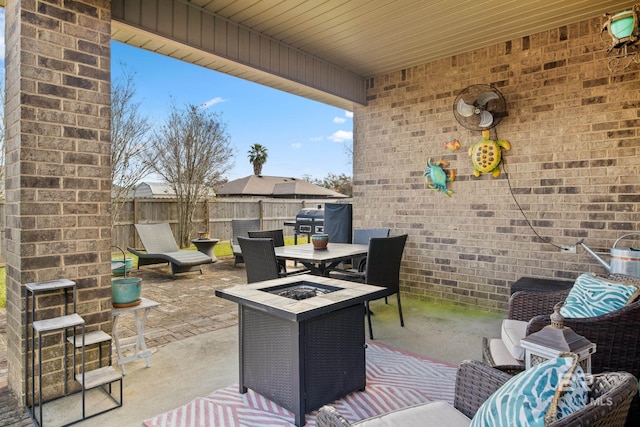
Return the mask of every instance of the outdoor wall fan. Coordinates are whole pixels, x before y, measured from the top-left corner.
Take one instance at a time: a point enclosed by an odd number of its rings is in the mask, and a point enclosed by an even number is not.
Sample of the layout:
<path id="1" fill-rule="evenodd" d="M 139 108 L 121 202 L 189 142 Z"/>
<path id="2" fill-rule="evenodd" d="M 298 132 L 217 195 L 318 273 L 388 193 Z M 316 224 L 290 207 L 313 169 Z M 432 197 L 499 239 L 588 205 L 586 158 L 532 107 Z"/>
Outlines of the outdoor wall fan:
<path id="1" fill-rule="evenodd" d="M 459 124 L 468 129 L 478 131 L 494 128 L 507 114 L 505 97 L 494 87 L 489 85 L 480 84 L 469 86 L 462 90 L 457 96 L 454 102 L 453 111 L 455 117 Z"/>

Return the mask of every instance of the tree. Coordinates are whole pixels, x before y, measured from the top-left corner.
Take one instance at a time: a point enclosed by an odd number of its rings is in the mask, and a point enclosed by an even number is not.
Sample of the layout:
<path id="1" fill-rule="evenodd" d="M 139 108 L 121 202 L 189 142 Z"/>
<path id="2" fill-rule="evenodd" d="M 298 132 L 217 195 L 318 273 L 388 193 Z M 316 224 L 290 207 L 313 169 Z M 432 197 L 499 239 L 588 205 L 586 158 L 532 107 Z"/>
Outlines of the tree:
<path id="1" fill-rule="evenodd" d="M 352 196 L 353 189 L 351 177 L 344 174 L 337 175 L 330 172 L 322 181 L 320 185 L 324 187 L 348 196 Z"/>
<path id="2" fill-rule="evenodd" d="M 327 188 L 345 195 L 351 197 L 353 192 L 352 183 L 352 178 L 344 174 L 337 175 L 330 172 L 324 179 L 314 179 L 309 175 L 303 174 L 302 179 L 311 183 L 322 187 Z"/>
<path id="3" fill-rule="evenodd" d="M 188 104 L 181 110 L 173 103 L 169 117 L 155 133 L 151 146 L 156 155 L 151 168 L 172 187 L 176 195 L 178 212 L 177 239 L 181 247 L 189 247 L 193 225 L 192 218 L 198 202 L 204 199 L 215 186 L 222 181 L 227 170 L 232 167 L 233 152 L 226 129 L 226 125 L 217 113 L 208 113 L 199 106 Z"/>
<path id="4" fill-rule="evenodd" d="M 248 152 L 248 157 L 250 162 L 253 166 L 254 171 L 254 175 L 262 175 L 262 168 L 267 159 L 268 155 L 267 148 L 257 143 L 252 146 Z"/>
<path id="5" fill-rule="evenodd" d="M 151 127 L 147 118 L 139 113 L 140 103 L 134 100 L 136 92 L 133 79 L 134 75 L 122 63 L 123 76 L 112 83 L 111 96 L 111 170 L 112 192 L 112 205 L 111 209 L 112 225 L 115 223 L 123 207 L 135 185 L 149 173 L 151 162 L 148 161 L 150 155 L 147 151 L 148 137 Z"/>

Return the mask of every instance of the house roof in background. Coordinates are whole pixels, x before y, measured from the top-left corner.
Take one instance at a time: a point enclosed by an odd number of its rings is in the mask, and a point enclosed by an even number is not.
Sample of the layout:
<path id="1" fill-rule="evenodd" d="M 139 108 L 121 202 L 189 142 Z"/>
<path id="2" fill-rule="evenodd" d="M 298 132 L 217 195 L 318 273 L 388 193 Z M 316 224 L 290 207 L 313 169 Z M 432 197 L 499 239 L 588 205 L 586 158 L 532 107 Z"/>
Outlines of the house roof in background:
<path id="1" fill-rule="evenodd" d="M 346 198 L 347 196 L 329 189 L 310 183 L 304 180 L 288 177 L 269 176 L 259 175 L 250 175 L 245 177 L 230 181 L 220 186 L 217 192 L 218 196 L 257 196 L 287 198 Z"/>
<path id="2" fill-rule="evenodd" d="M 133 197 L 138 198 L 150 198 L 159 199 L 157 198 L 171 199 L 175 198 L 175 193 L 173 189 L 170 185 L 166 183 L 156 182 L 141 182 L 136 188 Z M 210 191 L 209 196 L 215 196 L 215 192 Z"/>

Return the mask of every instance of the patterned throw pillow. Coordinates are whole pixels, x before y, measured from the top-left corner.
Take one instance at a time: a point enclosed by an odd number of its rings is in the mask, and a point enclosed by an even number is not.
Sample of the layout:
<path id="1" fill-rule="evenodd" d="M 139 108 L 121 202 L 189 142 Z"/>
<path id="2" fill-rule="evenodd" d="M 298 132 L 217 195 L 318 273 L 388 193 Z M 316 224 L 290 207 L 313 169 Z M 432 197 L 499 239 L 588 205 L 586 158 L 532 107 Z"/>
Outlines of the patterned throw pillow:
<path id="1" fill-rule="evenodd" d="M 588 401 L 588 385 L 583 369 L 577 364 L 576 355 L 555 358 L 534 366 L 515 376 L 508 381 L 488 398 L 481 406 L 473 418 L 470 427 L 518 427 L 522 426 L 541 427 L 545 425 L 544 416 L 554 403 L 554 397 L 558 391 L 560 397 L 557 403 L 557 418 L 565 417 L 586 405 Z M 564 376 L 570 381 L 565 386 L 562 382 Z"/>
<path id="2" fill-rule="evenodd" d="M 559 313 L 566 318 L 584 318 L 597 316 L 611 312 L 623 307 L 637 298 L 639 291 L 638 287 L 632 284 L 608 280 L 588 273 L 584 273 L 577 278 L 564 303 Z"/>

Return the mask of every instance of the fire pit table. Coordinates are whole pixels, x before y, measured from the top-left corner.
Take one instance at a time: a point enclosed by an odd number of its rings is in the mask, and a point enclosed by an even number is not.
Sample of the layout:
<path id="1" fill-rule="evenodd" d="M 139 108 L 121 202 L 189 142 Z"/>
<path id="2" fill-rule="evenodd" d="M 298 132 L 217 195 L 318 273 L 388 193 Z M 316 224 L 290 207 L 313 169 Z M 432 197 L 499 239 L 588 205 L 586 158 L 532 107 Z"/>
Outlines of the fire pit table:
<path id="1" fill-rule="evenodd" d="M 355 391 L 364 389 L 366 384 L 364 301 L 384 297 L 385 288 L 312 275 L 304 274 L 229 288 L 215 291 L 217 296 L 239 304 L 239 354 L 240 358 L 239 391 L 244 394 L 249 388 L 294 413 L 296 427 L 305 424 L 305 414 Z"/>

